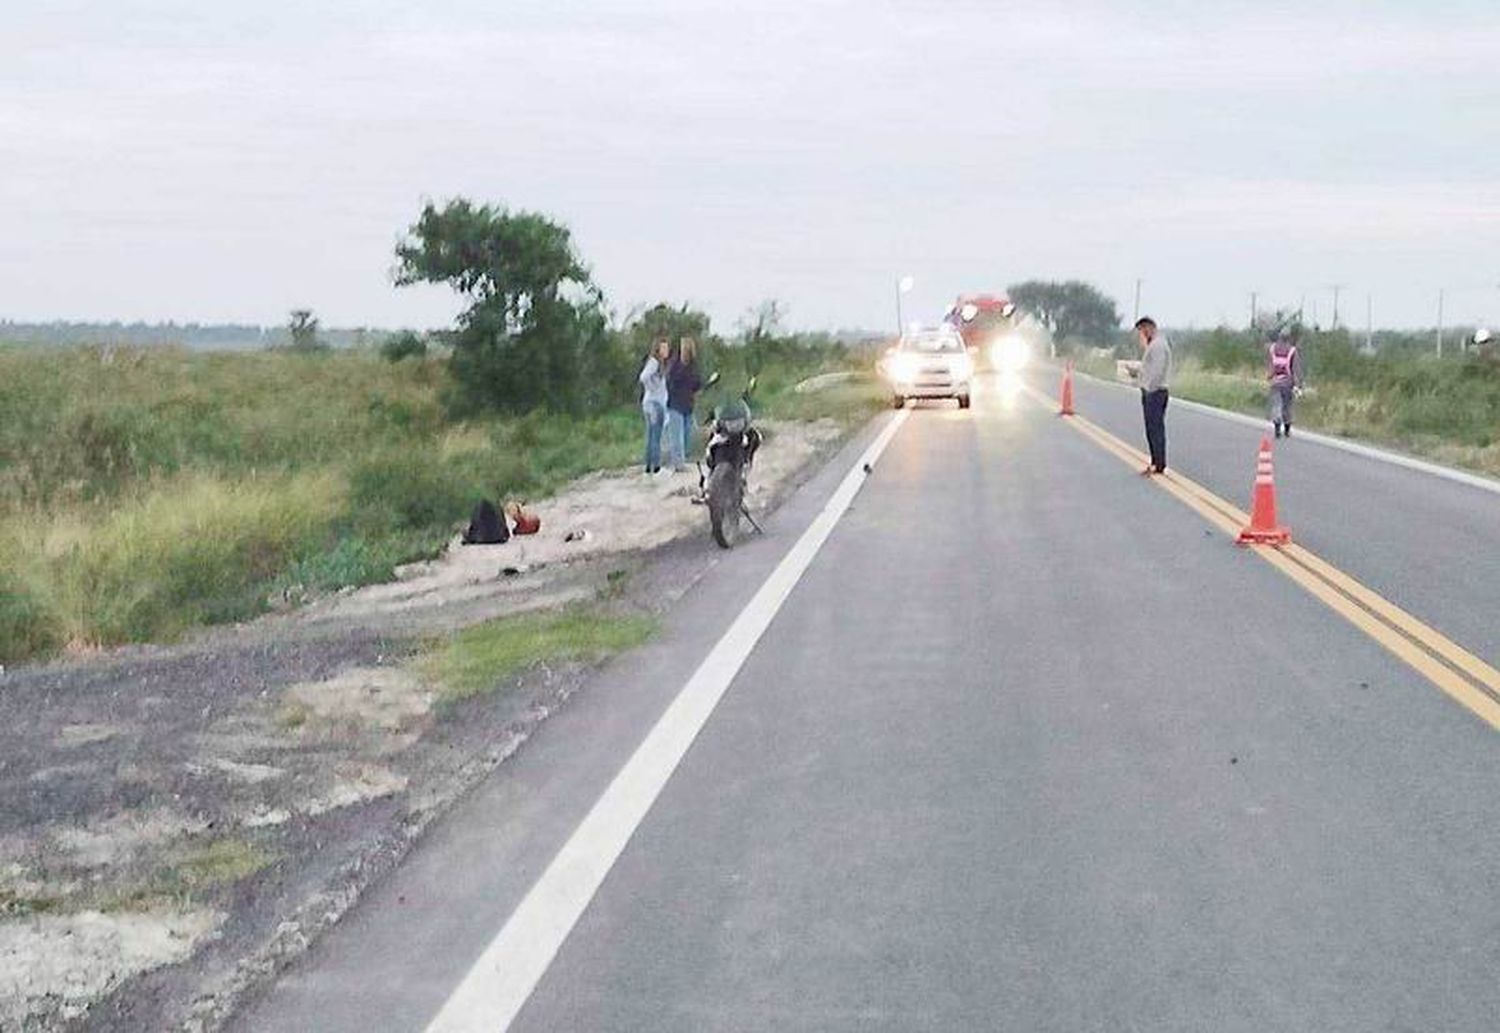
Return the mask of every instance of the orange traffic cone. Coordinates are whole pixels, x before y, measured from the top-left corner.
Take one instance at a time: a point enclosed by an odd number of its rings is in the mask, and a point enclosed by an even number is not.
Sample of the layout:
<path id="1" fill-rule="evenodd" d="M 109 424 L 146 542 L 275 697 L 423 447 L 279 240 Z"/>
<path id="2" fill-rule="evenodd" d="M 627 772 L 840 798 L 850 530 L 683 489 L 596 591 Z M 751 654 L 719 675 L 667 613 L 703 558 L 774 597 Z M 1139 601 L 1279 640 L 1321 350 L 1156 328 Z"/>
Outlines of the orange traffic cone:
<path id="1" fill-rule="evenodd" d="M 1241 531 L 1237 539 L 1239 544 L 1257 544 L 1280 545 L 1289 543 L 1292 539 L 1289 530 L 1279 525 L 1277 521 L 1273 472 L 1272 446 L 1269 437 L 1263 437 L 1258 456 L 1257 470 L 1253 493 L 1251 523 Z"/>
<path id="2" fill-rule="evenodd" d="M 1059 415 L 1064 416 L 1075 415 L 1073 395 L 1073 361 L 1069 359 L 1066 363 L 1062 382 Z"/>

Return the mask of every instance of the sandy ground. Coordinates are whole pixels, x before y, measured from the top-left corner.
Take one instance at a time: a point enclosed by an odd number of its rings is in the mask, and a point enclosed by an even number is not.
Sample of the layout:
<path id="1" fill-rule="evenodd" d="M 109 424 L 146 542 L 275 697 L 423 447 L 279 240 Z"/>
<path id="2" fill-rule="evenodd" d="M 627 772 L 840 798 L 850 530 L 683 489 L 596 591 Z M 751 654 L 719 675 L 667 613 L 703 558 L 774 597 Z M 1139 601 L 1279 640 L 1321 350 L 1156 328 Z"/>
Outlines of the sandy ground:
<path id="1" fill-rule="evenodd" d="M 437 560 L 404 568 L 397 581 L 342 594 L 191 647 L 6 674 L 0 682 L 0 1029 L 102 1029 L 213 1028 L 241 993 L 313 939 L 448 801 L 514 750 L 579 681 L 566 671 L 533 672 L 525 690 L 445 715 L 411 663 L 411 634 L 598 593 L 602 571 L 677 539 L 702 535 L 704 557 L 712 554 L 704 508 L 690 504 L 697 472 L 650 479 L 635 470 L 593 474 L 532 507 L 543 520 L 541 533 L 496 546 L 452 546 Z M 751 510 L 772 505 L 843 433 L 834 421 L 762 424 L 767 438 L 751 477 Z"/>
<path id="2" fill-rule="evenodd" d="M 20 1030 L 30 1018 L 49 1013 L 64 1021 L 84 1014 L 90 1001 L 138 971 L 187 958 L 201 941 L 215 930 L 225 916 L 207 910 L 169 913 L 106 914 L 89 912 L 0 923 L 0 1030 Z"/>
<path id="3" fill-rule="evenodd" d="M 531 507 L 542 519 L 542 530 L 534 536 L 515 537 L 505 544 L 484 546 L 462 545 L 456 536 L 441 559 L 400 568 L 396 582 L 369 587 L 314 604 L 299 613 L 300 620 L 312 622 L 337 619 L 362 621 L 424 609 L 442 608 L 495 593 L 495 583 L 512 577 L 543 572 L 603 555 L 649 550 L 708 526 L 704 510 L 688 501 L 699 485 L 697 469 L 650 478 L 637 470 L 600 472 L 581 479 L 560 494 Z M 837 422 L 825 420 L 812 423 L 762 422 L 767 444 L 758 454 L 749 486 L 752 512 L 841 433 Z"/>

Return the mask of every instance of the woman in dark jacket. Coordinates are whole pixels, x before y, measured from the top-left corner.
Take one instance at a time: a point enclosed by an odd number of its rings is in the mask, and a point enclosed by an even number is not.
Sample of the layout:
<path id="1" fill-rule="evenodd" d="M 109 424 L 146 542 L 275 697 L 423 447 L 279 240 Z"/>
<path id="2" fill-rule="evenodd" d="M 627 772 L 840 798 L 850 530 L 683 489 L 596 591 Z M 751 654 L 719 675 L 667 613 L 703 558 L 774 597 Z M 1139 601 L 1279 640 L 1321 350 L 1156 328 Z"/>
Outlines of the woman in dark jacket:
<path id="1" fill-rule="evenodd" d="M 703 388 L 698 369 L 696 340 L 691 337 L 683 337 L 667 371 L 667 389 L 668 393 L 665 440 L 668 465 L 677 470 L 685 469 L 687 455 L 691 452 L 692 416 L 697 393 Z"/>

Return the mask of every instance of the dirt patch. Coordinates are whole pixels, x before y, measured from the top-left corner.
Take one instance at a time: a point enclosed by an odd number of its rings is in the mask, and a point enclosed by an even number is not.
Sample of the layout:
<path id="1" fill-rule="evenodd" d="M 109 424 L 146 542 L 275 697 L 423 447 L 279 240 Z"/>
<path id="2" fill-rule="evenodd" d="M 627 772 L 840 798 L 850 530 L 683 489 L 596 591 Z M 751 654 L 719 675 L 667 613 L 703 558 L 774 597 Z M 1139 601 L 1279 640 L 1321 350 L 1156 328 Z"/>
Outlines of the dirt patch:
<path id="1" fill-rule="evenodd" d="M 285 769 L 266 764 L 242 763 L 219 757 L 210 759 L 205 767 L 192 770 L 217 772 L 231 781 L 249 785 L 254 785 L 285 776 Z"/>
<path id="2" fill-rule="evenodd" d="M 80 868 L 96 868 L 131 864 L 147 851 L 205 831 L 208 825 L 204 820 L 162 809 L 145 811 L 128 811 L 79 827 L 58 829 L 52 836 L 55 846 L 67 855 L 73 865 Z"/>
<path id="3" fill-rule="evenodd" d="M 362 668 L 355 668 L 323 681 L 302 683 L 291 687 L 285 693 L 281 721 L 286 725 L 298 728 L 302 735 L 338 734 L 339 729 L 357 734 L 372 730 L 403 735 L 420 729 L 431 709 L 434 696 L 432 689 L 422 684 L 412 670 L 405 668 Z"/>
<path id="4" fill-rule="evenodd" d="M 58 732 L 55 738 L 55 743 L 58 747 L 66 749 L 104 742 L 131 731 L 129 726 L 99 723 L 66 724 Z"/>
<path id="5" fill-rule="evenodd" d="M 313 817 L 334 810 L 396 795 L 407 788 L 408 778 L 389 769 L 375 764 L 356 763 L 338 766 L 333 772 L 331 782 L 324 791 L 306 800 L 302 805 L 303 813 Z"/>
<path id="6" fill-rule="evenodd" d="M 535 593 L 561 583 L 558 569 L 604 555 L 646 551 L 705 528 L 705 515 L 689 500 L 699 484 L 696 470 L 665 474 L 653 479 L 634 469 L 587 475 L 556 496 L 531 506 L 542 519 L 542 531 L 498 545 L 464 546 L 455 536 L 441 559 L 400 568 L 397 582 L 373 586 L 317 603 L 300 613 L 301 621 L 360 620 L 430 608 L 442 608 L 496 593 L 496 583 L 529 575 L 527 591 Z M 767 421 L 760 425 L 767 438 L 751 474 L 749 502 L 752 508 L 765 506 L 812 459 L 840 438 L 844 429 L 835 421 L 827 419 L 809 423 Z"/>
<path id="7" fill-rule="evenodd" d="M 51 1014 L 64 1021 L 83 1015 L 91 1001 L 133 976 L 187 958 L 222 922 L 225 916 L 209 911 L 192 911 L 184 913 L 149 913 L 107 914 L 92 912 L 61 916 L 42 916 L 0 923 L 0 1029 L 22 1029 L 37 1014 Z"/>

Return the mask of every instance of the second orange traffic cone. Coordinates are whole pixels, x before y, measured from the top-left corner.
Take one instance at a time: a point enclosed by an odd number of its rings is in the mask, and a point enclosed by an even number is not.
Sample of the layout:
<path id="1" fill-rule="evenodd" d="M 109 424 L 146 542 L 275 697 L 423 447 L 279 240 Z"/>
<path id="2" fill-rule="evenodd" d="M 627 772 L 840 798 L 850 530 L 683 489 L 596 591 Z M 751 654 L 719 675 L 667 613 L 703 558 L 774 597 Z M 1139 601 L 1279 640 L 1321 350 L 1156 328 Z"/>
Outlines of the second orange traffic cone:
<path id="1" fill-rule="evenodd" d="M 1240 544 L 1257 544 L 1280 545 L 1289 543 L 1292 539 L 1289 530 L 1277 523 L 1271 441 L 1268 437 L 1263 437 L 1258 456 L 1256 477 L 1253 490 L 1252 509 L 1250 524 L 1241 531 L 1237 539 Z"/>
<path id="2" fill-rule="evenodd" d="M 1073 395 L 1073 362 L 1070 360 L 1066 362 L 1062 382 L 1059 415 L 1066 416 L 1075 415 Z"/>

